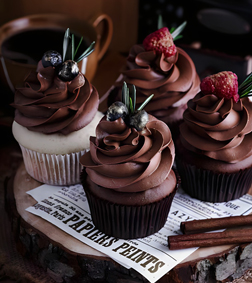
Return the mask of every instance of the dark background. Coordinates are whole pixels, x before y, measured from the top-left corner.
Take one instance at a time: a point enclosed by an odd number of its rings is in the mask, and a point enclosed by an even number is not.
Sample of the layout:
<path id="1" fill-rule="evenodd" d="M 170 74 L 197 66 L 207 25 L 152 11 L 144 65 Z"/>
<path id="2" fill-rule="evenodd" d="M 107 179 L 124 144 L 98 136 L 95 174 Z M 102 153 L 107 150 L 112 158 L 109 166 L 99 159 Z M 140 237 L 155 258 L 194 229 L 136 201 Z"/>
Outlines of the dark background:
<path id="1" fill-rule="evenodd" d="M 145 36 L 157 29 L 158 15 L 162 15 L 164 25 L 170 28 L 179 26 L 182 22 L 187 21 L 187 26 L 183 33 L 183 38 L 179 42 L 186 44 L 190 44 L 194 42 L 200 42 L 202 48 L 218 51 L 227 54 L 235 56 L 246 56 L 252 52 L 252 0 L 237 0 L 233 1 L 223 0 L 214 1 L 206 0 L 192 0 L 188 1 L 176 0 L 159 0 L 155 1 L 149 0 L 139 0 L 139 17 L 138 40 L 140 43 Z"/>

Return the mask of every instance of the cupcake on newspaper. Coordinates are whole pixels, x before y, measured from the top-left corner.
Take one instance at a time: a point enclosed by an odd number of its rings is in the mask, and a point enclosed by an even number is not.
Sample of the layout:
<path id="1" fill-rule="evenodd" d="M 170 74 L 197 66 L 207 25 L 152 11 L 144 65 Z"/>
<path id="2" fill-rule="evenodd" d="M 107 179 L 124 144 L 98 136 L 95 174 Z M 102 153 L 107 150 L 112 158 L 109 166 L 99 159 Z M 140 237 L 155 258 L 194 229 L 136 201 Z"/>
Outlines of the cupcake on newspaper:
<path id="1" fill-rule="evenodd" d="M 176 163 L 181 179 L 183 189 L 192 196 L 201 200 L 213 202 L 223 202 L 238 198 L 247 193 L 252 182 L 252 103 L 247 96 L 251 95 L 252 75 L 250 74 L 238 88 L 238 80 L 235 73 L 228 71 L 224 71 L 205 78 L 201 83 L 201 91 L 193 99 L 188 102 L 188 107 L 184 114 L 184 121 L 180 126 L 180 136 L 176 143 Z"/>
<path id="2" fill-rule="evenodd" d="M 195 96 L 199 90 L 200 80 L 196 72 L 195 66 L 192 60 L 186 52 L 174 44 L 175 40 L 181 37 L 180 33 L 184 29 L 186 22 L 175 30 L 164 27 L 148 35 L 144 40 L 142 44 L 137 44 L 132 46 L 127 59 L 125 68 L 122 70 L 121 75 L 118 80 L 114 85 L 108 99 L 109 103 L 118 100 L 121 94 L 121 89 L 123 82 L 135 85 L 137 90 L 137 108 L 150 94 L 154 93 L 154 97 L 146 107 L 146 111 L 152 115 L 168 124 L 172 132 L 179 126 L 177 125 L 182 119 L 183 113 L 187 105 L 187 101 Z"/>
<path id="3" fill-rule="evenodd" d="M 63 57 L 56 51 L 48 51 L 44 54 L 37 67 L 37 72 L 31 72 L 25 80 L 24 87 L 16 89 L 14 100 L 12 106 L 16 108 L 13 126 L 13 135 L 20 145 L 22 152 L 25 166 L 27 171 L 32 177 L 41 182 L 53 185 L 68 185 L 80 182 L 80 175 L 82 168 L 79 162 L 79 158 L 89 147 L 89 136 L 95 133 L 94 130 L 102 115 L 98 110 L 99 97 L 97 91 L 90 83 L 84 75 L 78 69 L 77 62 L 88 56 L 93 50 L 94 42 L 90 46 L 80 57 L 75 60 L 75 55 L 78 49 L 79 44 L 75 50 L 74 43 L 74 35 L 67 29 L 63 42 Z M 71 60 L 67 58 L 66 54 L 69 53 L 69 46 L 72 54 Z M 71 44 L 68 43 L 71 37 Z"/>
<path id="4" fill-rule="evenodd" d="M 125 239 L 145 237 L 156 232 L 163 227 L 167 219 L 170 207 L 177 188 L 177 178 L 172 168 L 174 160 L 174 145 L 169 128 L 165 123 L 148 114 L 143 108 L 151 98 L 151 96 L 135 111 L 135 104 L 136 92 L 133 84 L 132 89 L 133 97 L 129 96 L 129 89 L 125 82 L 122 91 L 122 102 L 117 101 L 109 107 L 107 113 L 101 120 L 96 129 L 96 137 L 90 137 L 90 150 L 81 157 L 80 161 L 83 166 L 82 182 L 87 196 L 93 221 L 96 227 L 106 234 Z"/>

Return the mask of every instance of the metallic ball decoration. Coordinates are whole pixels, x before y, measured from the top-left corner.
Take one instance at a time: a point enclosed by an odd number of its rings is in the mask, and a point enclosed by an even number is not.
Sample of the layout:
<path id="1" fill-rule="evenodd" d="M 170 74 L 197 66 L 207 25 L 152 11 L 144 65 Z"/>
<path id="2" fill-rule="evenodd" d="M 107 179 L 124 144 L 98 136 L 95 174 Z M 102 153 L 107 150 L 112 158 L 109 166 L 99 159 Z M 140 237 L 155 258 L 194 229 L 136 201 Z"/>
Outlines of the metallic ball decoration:
<path id="1" fill-rule="evenodd" d="M 137 111 L 130 116 L 129 121 L 130 126 L 134 127 L 138 131 L 142 131 L 148 122 L 148 113 L 144 110 L 139 110 L 141 111 Z"/>
<path id="2" fill-rule="evenodd" d="M 125 119 L 128 114 L 128 109 L 125 104 L 119 101 L 116 101 L 108 108 L 106 116 L 107 121 L 114 121 L 120 118 Z"/>
<path id="3" fill-rule="evenodd" d="M 55 67 L 61 64 L 62 62 L 62 58 L 60 53 L 56 51 L 52 50 L 48 50 L 50 51 L 45 52 L 42 58 L 42 64 L 44 68 L 51 66 Z"/>
<path id="4" fill-rule="evenodd" d="M 63 81 L 70 81 L 74 79 L 78 74 L 79 73 L 79 69 L 77 63 L 75 61 L 71 60 L 65 60 L 58 68 L 58 77 Z"/>

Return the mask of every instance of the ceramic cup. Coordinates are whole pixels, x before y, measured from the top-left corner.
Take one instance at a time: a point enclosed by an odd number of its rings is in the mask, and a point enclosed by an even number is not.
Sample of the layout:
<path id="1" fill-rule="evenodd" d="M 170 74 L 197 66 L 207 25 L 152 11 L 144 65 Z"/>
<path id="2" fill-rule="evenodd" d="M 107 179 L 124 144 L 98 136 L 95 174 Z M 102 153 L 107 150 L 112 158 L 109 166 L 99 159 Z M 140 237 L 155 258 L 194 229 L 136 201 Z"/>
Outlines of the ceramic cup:
<path id="1" fill-rule="evenodd" d="M 86 76 L 90 81 L 93 79 L 99 62 L 106 52 L 111 42 L 113 31 L 113 26 L 111 18 L 105 14 L 101 14 L 96 17 L 91 22 L 78 20 L 61 14 L 40 14 L 27 16 L 13 20 L 5 24 L 0 27 L 0 58 L 2 67 L 0 71 L 0 79 L 3 84 L 6 85 L 14 92 L 15 88 L 23 84 L 24 79 L 31 70 L 36 70 L 37 63 L 42 57 L 44 52 L 54 49 L 62 54 L 64 32 L 68 27 L 71 33 L 77 34 L 76 38 L 83 36 L 83 47 L 88 47 L 91 42 L 95 41 L 95 51 L 85 59 L 79 63 L 79 68 Z M 55 49 L 60 47 L 60 50 Z"/>

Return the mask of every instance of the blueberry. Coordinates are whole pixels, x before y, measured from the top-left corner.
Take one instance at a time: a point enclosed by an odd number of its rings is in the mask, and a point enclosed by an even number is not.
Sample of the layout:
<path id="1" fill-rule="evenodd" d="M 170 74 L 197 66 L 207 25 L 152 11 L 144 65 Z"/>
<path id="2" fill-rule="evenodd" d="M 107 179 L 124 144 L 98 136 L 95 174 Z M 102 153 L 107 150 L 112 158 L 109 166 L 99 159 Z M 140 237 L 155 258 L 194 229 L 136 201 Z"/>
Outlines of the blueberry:
<path id="1" fill-rule="evenodd" d="M 55 67 L 62 63 L 62 58 L 60 53 L 56 51 L 52 50 L 48 50 L 50 51 L 45 52 L 42 58 L 42 63 L 44 68 L 51 66 L 53 66 Z"/>
<path id="2" fill-rule="evenodd" d="M 115 101 L 108 109 L 107 112 L 106 117 L 108 121 L 114 121 L 120 118 L 125 119 L 125 118 L 128 114 L 128 109 L 125 104 L 119 101 Z"/>
<path id="3" fill-rule="evenodd" d="M 63 81 L 70 81 L 74 79 L 78 74 L 79 73 L 79 69 L 77 63 L 75 61 L 71 60 L 66 60 L 59 66 L 58 67 L 58 77 Z"/>
<path id="4" fill-rule="evenodd" d="M 129 117 L 129 124 L 132 128 L 133 127 L 139 131 L 143 130 L 146 125 L 148 122 L 148 113 L 144 110 L 140 110 L 135 112 Z"/>

